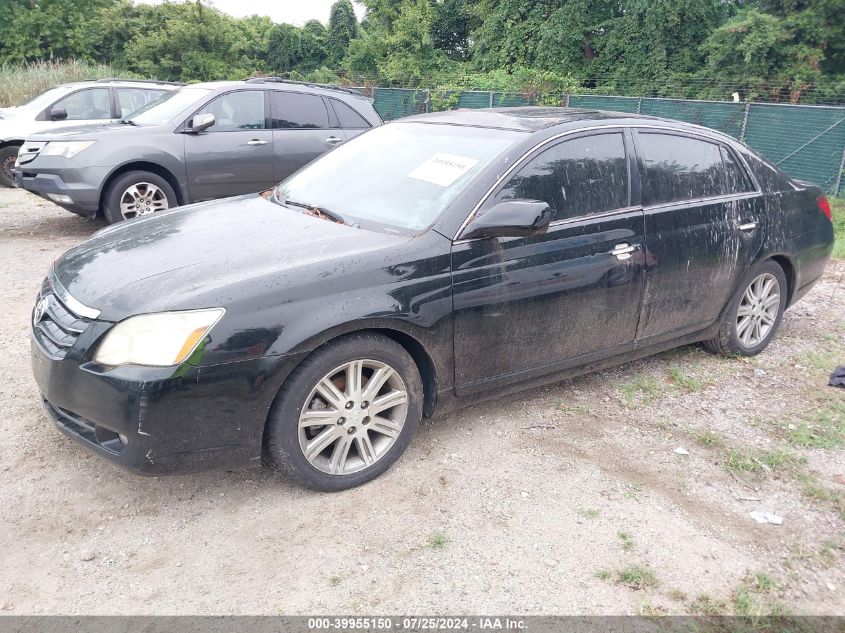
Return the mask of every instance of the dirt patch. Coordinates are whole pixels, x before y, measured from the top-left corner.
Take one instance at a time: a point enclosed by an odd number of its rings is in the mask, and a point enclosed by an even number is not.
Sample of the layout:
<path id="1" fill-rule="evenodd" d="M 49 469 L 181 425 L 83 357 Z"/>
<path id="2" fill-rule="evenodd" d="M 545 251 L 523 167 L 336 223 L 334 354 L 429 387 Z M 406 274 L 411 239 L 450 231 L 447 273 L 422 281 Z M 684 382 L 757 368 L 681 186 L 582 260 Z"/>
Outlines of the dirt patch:
<path id="1" fill-rule="evenodd" d="M 845 362 L 845 264 L 832 264 L 817 289 L 787 314 L 777 340 L 763 355 L 750 360 L 724 359 L 687 347 L 547 388 L 529 391 L 424 424 L 404 458 L 383 477 L 363 488 L 330 495 L 305 491 L 260 470 L 147 479 L 123 473 L 58 434 L 42 412 L 29 367 L 29 316 L 34 296 L 52 260 L 103 225 L 76 217 L 21 191 L 0 190 L 0 348 L 0 402 L 4 431 L 0 439 L 3 510 L 0 514 L 0 583 L 2 613 L 134 614 L 453 613 L 593 614 L 686 613 L 708 606 L 718 611 L 741 611 L 751 574 L 764 574 L 775 582 L 765 595 L 764 610 L 782 608 L 794 613 L 843 614 L 845 583 L 842 498 L 845 467 L 841 445 L 817 446 L 798 431 L 821 428 L 827 415 L 841 416 L 845 393 L 824 386 L 834 364 Z M 747 514 L 759 508 L 783 516 L 783 525 L 756 524 Z"/>

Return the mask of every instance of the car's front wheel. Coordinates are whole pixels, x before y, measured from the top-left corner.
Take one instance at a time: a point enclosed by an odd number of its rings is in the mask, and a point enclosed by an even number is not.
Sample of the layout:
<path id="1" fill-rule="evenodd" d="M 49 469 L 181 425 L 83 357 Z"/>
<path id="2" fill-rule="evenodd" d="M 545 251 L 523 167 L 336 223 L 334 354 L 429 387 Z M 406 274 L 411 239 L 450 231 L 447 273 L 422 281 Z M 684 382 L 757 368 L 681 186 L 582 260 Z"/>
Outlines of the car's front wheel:
<path id="1" fill-rule="evenodd" d="M 415 433 L 422 415 L 423 396 L 421 379 L 416 364 L 404 348 L 392 339 L 377 333 L 361 333 L 345 336 L 322 346 L 300 364 L 286 381 L 276 398 L 270 413 L 265 434 L 264 460 L 306 487 L 326 491 L 336 491 L 360 485 L 377 477 L 390 467 L 405 450 Z"/>
<path id="2" fill-rule="evenodd" d="M 13 183 L 12 168 L 16 160 L 20 148 L 16 146 L 7 146 L 0 149 L 0 186 L 7 187 L 12 187 Z"/>
<path id="3" fill-rule="evenodd" d="M 777 262 L 768 260 L 755 266 L 744 276 L 731 300 L 725 309 L 721 319 L 719 332 L 715 337 L 705 342 L 705 347 L 714 353 L 753 356 L 764 350 L 773 338 L 780 324 L 787 300 L 787 281 L 783 270 Z"/>
<path id="4" fill-rule="evenodd" d="M 125 220 L 143 216 L 174 207 L 178 205 L 176 194 L 170 184 L 162 177 L 154 173 L 143 171 L 130 171 L 118 177 L 109 187 L 105 196 L 103 213 L 107 221 L 111 224 Z"/>

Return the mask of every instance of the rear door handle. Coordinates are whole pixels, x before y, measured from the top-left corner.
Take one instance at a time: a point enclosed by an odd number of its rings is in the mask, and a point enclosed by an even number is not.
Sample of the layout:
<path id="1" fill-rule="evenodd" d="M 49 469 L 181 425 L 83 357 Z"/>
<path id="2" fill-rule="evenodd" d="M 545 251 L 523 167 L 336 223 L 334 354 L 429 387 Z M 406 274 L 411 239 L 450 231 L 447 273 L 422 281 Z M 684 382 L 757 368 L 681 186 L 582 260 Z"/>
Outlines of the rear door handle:
<path id="1" fill-rule="evenodd" d="M 253 139 L 249 141 L 248 140 L 247 145 L 254 146 L 261 146 L 265 145 L 269 142 L 268 141 L 257 139 Z"/>
<path id="2" fill-rule="evenodd" d="M 337 144 L 343 142 L 343 139 L 335 136 L 331 136 L 327 138 L 326 137 L 325 142 L 332 144 Z"/>
<path id="3" fill-rule="evenodd" d="M 749 222 L 738 225 L 738 229 L 742 231 L 751 231 L 757 228 L 757 222 L 753 221 Z"/>
<path id="4" fill-rule="evenodd" d="M 626 243 L 617 244 L 610 254 L 614 256 L 620 260 L 625 260 L 630 259 L 632 252 L 636 250 L 636 246 L 632 246 Z"/>

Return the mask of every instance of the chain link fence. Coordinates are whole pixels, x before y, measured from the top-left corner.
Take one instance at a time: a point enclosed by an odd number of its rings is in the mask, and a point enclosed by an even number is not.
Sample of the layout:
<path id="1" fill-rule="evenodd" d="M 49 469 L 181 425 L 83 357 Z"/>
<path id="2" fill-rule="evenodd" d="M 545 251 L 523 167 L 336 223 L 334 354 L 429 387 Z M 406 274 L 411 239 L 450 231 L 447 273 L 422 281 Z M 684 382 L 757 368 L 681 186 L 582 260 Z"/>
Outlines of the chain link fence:
<path id="1" fill-rule="evenodd" d="M 776 104 L 765 103 L 692 100 L 661 98 L 599 95 L 545 95 L 482 91 L 445 92 L 408 88 L 377 88 L 360 89 L 373 98 L 375 108 L 385 121 L 429 111 L 448 108 L 484 108 L 543 104 L 615 111 L 664 117 L 702 125 L 728 134 L 744 142 L 765 156 L 793 177 L 815 183 L 834 195 L 845 194 L 843 171 L 845 164 L 845 107 Z"/>

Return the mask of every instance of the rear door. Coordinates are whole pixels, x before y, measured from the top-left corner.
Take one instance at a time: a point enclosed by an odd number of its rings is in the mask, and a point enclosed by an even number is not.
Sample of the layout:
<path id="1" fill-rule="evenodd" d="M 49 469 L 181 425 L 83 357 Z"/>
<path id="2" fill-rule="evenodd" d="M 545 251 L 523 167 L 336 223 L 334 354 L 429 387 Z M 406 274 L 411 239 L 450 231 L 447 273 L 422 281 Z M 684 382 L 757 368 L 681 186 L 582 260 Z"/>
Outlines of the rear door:
<path id="1" fill-rule="evenodd" d="M 728 146 L 710 138 L 675 132 L 638 129 L 635 134 L 642 185 L 648 267 L 643 302 L 643 313 L 637 337 L 642 340 L 671 338 L 699 330 L 713 323 L 732 294 L 737 282 L 752 261 L 762 243 L 763 227 L 762 199 L 740 160 Z"/>
<path id="2" fill-rule="evenodd" d="M 535 152 L 484 205 L 480 211 L 506 199 L 533 199 L 548 202 L 554 214 L 547 233 L 534 237 L 457 240 L 452 252 L 456 391 L 462 394 L 575 365 L 628 349 L 633 345 L 640 309 L 643 279 L 643 212 L 631 199 L 633 165 L 625 156 L 631 138 L 624 130 L 614 129 L 560 140 Z"/>
<path id="3" fill-rule="evenodd" d="M 346 137 L 335 116 L 322 96 L 313 94 L 276 90 L 271 90 L 270 97 L 274 145 L 275 149 L 275 179 L 281 181 L 315 158 L 344 141 Z"/>
<path id="4" fill-rule="evenodd" d="M 265 90 L 241 90 L 218 95 L 194 114 L 211 113 L 215 115 L 215 124 L 206 131 L 198 134 L 185 134 L 185 156 L 190 196 L 194 202 L 261 191 L 274 185 L 273 140 L 272 130 L 268 129 L 265 111 Z"/>

